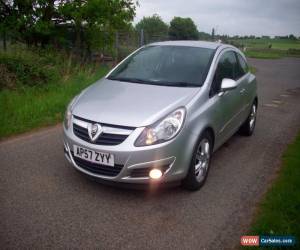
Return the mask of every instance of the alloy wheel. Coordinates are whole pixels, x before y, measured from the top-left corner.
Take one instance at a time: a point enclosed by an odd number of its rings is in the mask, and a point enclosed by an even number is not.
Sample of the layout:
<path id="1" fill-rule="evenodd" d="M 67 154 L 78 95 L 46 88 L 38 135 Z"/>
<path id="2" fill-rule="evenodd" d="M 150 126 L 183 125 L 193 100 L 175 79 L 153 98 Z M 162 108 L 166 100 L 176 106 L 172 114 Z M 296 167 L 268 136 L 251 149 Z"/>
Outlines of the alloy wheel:
<path id="1" fill-rule="evenodd" d="M 256 106 L 254 103 L 251 109 L 250 117 L 249 122 L 250 130 L 253 130 L 256 118 Z"/>
<path id="2" fill-rule="evenodd" d="M 208 140 L 209 139 L 203 138 L 200 142 L 200 143 L 197 150 L 195 160 L 195 175 L 198 182 L 202 182 L 205 178 L 208 170 L 210 157 L 210 144 Z"/>

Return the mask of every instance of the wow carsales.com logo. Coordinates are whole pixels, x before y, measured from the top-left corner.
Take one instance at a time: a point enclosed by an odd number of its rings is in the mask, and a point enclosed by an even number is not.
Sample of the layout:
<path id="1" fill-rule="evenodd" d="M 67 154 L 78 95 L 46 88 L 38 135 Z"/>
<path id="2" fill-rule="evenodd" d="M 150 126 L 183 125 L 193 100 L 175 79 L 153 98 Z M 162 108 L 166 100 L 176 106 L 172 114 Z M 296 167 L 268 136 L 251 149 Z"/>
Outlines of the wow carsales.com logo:
<path id="1" fill-rule="evenodd" d="M 292 246 L 296 244 L 296 238 L 293 236 L 242 236 L 241 239 L 241 245 L 244 246 Z"/>

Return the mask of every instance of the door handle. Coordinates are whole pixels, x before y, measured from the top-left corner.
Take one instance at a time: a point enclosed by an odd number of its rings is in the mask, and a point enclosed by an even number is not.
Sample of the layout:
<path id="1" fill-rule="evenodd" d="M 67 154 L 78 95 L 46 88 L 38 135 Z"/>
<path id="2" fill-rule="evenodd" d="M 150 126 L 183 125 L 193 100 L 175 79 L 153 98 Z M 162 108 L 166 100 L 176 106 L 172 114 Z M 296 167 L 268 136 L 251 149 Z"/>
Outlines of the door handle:
<path id="1" fill-rule="evenodd" d="M 240 89 L 240 94 L 242 94 L 246 91 L 244 87 L 241 91 Z"/>

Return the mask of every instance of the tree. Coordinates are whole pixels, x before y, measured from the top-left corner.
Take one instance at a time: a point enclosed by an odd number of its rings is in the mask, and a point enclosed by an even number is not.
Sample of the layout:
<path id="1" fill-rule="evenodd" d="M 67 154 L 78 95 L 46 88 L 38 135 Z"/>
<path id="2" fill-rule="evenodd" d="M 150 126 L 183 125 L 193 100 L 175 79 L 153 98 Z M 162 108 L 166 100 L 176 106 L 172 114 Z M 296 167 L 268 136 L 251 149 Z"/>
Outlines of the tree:
<path id="1" fill-rule="evenodd" d="M 25 42 L 29 45 L 40 46 L 44 46 L 57 39 L 59 35 L 66 36 L 66 31 L 70 29 L 74 31 L 76 39 L 76 48 L 82 48 L 100 47 L 107 44 L 111 45 L 113 40 L 115 30 L 126 27 L 132 20 L 135 14 L 135 10 L 136 4 L 134 0 L 41 0 L 0 0 L 0 17 L 1 23 L 0 30 L 2 33 L 8 29 L 11 33 L 15 34 L 15 39 Z M 8 28 L 4 30 L 3 26 Z M 64 32 L 60 31 L 64 28 Z"/>
<path id="2" fill-rule="evenodd" d="M 196 26 L 191 18 L 188 18 L 174 17 L 170 23 L 169 34 L 170 39 L 175 40 L 197 40 L 199 36 L 199 34 Z"/>
<path id="3" fill-rule="evenodd" d="M 6 50 L 6 43 L 8 27 L 10 23 L 9 22 L 9 16 L 12 10 L 10 5 L 4 1 L 2 2 L 1 0 L 0 9 L 0 30 L 2 38 L 3 44 L 3 49 Z"/>
<path id="4" fill-rule="evenodd" d="M 53 25 L 52 18 L 54 17 L 55 7 L 54 1 L 59 5 L 61 1 L 47 0 L 29 0 L 25 1 L 17 0 L 0 0 L 0 10 L 1 24 L 5 25 L 5 32 L 9 33 L 14 39 L 22 41 L 28 44 L 36 44 L 40 43 L 39 42 L 43 45 L 44 39 L 49 39 L 53 31 Z"/>
<path id="5" fill-rule="evenodd" d="M 211 37 L 212 35 L 212 40 L 216 39 L 215 38 L 215 30 L 216 29 L 212 28 L 212 32 Z"/>
<path id="6" fill-rule="evenodd" d="M 22 12 L 23 6 L 24 6 L 28 5 L 24 3 L 22 5 L 22 1 L 20 1 L 0 0 L 0 30 L 3 40 L 3 46 L 5 50 L 6 48 L 6 41 L 8 34 L 11 38 L 12 37 L 16 38 L 18 33 L 19 33 L 19 27 L 23 24 L 26 17 L 21 14 L 21 15 L 18 14 Z"/>
<path id="7" fill-rule="evenodd" d="M 287 37 L 291 40 L 297 40 L 297 38 L 292 34 L 291 34 Z"/>
<path id="8" fill-rule="evenodd" d="M 144 33 L 146 37 L 147 41 L 154 39 L 157 37 L 161 37 L 164 38 L 168 36 L 168 25 L 164 22 L 163 21 L 159 15 L 155 14 L 153 16 L 147 17 L 143 17 L 143 19 L 137 23 L 135 27 L 138 32 L 140 33 L 140 32 L 143 28 Z"/>
<path id="9" fill-rule="evenodd" d="M 81 48 L 85 45 L 88 49 L 93 48 L 101 48 L 108 44 L 112 44 L 116 30 L 123 29 L 130 24 L 135 14 L 135 3 L 131 0 L 117 0 L 113 1 L 107 0 L 72 0 L 74 1 L 69 1 L 60 7 L 60 12 L 65 19 L 66 22 L 70 22 L 74 25 L 76 37 L 76 47 Z"/>

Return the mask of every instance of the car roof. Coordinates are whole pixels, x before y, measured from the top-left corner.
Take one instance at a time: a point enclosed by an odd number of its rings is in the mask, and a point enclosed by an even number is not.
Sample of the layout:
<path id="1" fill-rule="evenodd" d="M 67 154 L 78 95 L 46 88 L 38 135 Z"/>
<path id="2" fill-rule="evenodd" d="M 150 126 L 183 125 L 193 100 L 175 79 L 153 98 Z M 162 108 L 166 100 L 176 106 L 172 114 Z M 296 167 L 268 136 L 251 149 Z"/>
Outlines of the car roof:
<path id="1" fill-rule="evenodd" d="M 216 49 L 220 47 L 230 47 L 232 48 L 233 46 L 228 45 L 217 42 L 199 41 L 187 40 L 183 40 L 181 41 L 169 41 L 157 42 L 149 44 L 148 46 L 154 45 L 165 46 L 169 45 L 170 46 L 182 46 L 197 47 L 213 49 Z"/>

